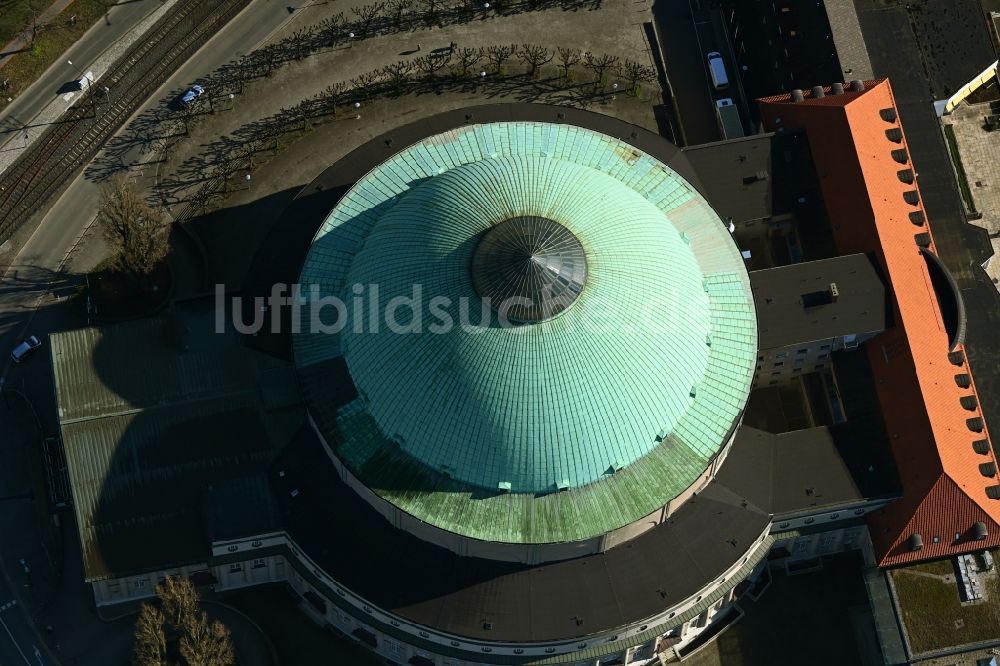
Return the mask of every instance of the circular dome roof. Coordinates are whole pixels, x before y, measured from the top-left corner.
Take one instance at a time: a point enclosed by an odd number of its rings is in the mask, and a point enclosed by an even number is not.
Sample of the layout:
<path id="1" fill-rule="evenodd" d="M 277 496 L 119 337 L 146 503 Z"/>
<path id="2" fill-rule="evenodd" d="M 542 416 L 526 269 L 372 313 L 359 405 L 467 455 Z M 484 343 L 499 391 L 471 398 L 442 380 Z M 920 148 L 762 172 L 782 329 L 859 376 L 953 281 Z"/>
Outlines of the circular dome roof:
<path id="1" fill-rule="evenodd" d="M 651 513 L 695 482 L 725 443 L 749 393 L 756 354 L 756 325 L 745 266 L 722 221 L 681 176 L 619 140 L 576 127 L 538 123 L 496 123 L 463 128 L 432 137 L 395 155 L 361 180 L 337 205 L 318 232 L 302 273 L 303 288 L 356 301 L 333 336 L 310 331 L 295 335 L 295 353 L 315 421 L 337 457 L 372 491 L 429 524 L 481 539 L 521 542 L 570 541 L 607 532 Z M 321 389 L 313 389 L 328 363 L 345 367 L 358 395 L 351 401 L 336 400 L 325 415 Z M 531 502 L 559 504 L 554 497 L 578 495 L 573 510 L 541 520 Z"/>

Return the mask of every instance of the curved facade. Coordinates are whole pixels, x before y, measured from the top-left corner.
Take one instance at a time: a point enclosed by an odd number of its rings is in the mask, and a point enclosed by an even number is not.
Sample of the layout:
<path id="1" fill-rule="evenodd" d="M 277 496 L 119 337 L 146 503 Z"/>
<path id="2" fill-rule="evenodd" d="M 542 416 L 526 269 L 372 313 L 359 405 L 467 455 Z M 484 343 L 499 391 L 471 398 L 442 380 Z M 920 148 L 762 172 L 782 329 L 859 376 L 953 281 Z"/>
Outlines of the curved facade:
<path id="1" fill-rule="evenodd" d="M 543 561 L 598 552 L 664 521 L 672 504 L 704 484 L 725 451 L 749 393 L 756 356 L 756 324 L 748 277 L 739 252 L 718 216 L 682 176 L 662 162 L 619 139 L 577 126 L 540 122 L 499 122 L 468 125 L 421 138 L 373 168 L 343 196 L 318 231 L 301 273 L 308 316 L 330 295 L 350 304 L 337 333 L 302 332 L 292 342 L 314 424 L 346 481 L 393 523 L 460 553 L 520 561 Z M 325 367 L 353 385 L 354 395 L 332 395 L 320 380 Z"/>

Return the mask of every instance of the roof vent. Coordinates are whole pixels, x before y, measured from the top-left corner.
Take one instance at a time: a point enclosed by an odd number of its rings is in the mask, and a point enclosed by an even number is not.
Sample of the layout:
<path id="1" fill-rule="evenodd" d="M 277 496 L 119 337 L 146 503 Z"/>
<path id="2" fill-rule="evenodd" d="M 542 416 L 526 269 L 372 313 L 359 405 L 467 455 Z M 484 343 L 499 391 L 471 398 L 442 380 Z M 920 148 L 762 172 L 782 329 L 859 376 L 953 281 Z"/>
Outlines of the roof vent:
<path id="1" fill-rule="evenodd" d="M 698 384 L 693 384 L 688 395 L 692 398 L 696 398 L 697 396 L 698 388 Z"/>
<path id="2" fill-rule="evenodd" d="M 963 408 L 968 411 L 975 411 L 978 405 L 977 401 L 975 396 L 964 396 L 960 398 L 960 403 Z"/>
<path id="3" fill-rule="evenodd" d="M 864 92 L 865 88 L 863 81 L 859 80 L 854 80 L 850 82 L 850 87 L 851 91 L 856 92 Z"/>
<path id="4" fill-rule="evenodd" d="M 952 351 L 954 352 L 949 352 L 948 357 L 949 362 L 956 366 L 960 366 L 964 365 L 964 354 L 960 351 Z"/>
<path id="5" fill-rule="evenodd" d="M 981 439 L 973 442 L 973 448 L 976 453 L 981 455 L 985 455 L 989 454 L 990 450 L 989 441 L 986 439 Z"/>
<path id="6" fill-rule="evenodd" d="M 983 432 L 984 428 L 984 423 L 982 417 L 974 417 L 966 420 L 967 427 L 971 431 L 979 433 Z"/>
<path id="7" fill-rule="evenodd" d="M 925 222 L 925 215 L 923 211 L 914 211 L 909 214 L 909 219 L 911 223 L 917 226 L 924 226 Z"/>
<path id="8" fill-rule="evenodd" d="M 893 150 L 891 154 L 893 159 L 897 162 L 901 164 L 908 164 L 908 155 L 907 150 L 902 148 Z"/>
<path id="9" fill-rule="evenodd" d="M 903 198 L 905 202 L 913 206 L 918 206 L 920 201 L 918 192 L 914 189 L 903 192 Z"/>
<path id="10" fill-rule="evenodd" d="M 831 282 L 829 288 L 830 297 L 832 302 L 837 302 L 839 295 L 839 290 L 837 285 L 835 282 Z"/>
<path id="11" fill-rule="evenodd" d="M 618 460 L 611 464 L 609 468 L 609 473 L 615 473 L 623 469 L 625 465 L 622 461 Z"/>
<path id="12" fill-rule="evenodd" d="M 973 538 L 976 540 L 985 540 L 988 535 L 987 527 L 983 521 L 976 521 L 973 526 Z"/>
<path id="13" fill-rule="evenodd" d="M 803 90 L 799 89 L 793 89 L 790 94 L 790 98 L 793 103 L 803 102 L 804 98 L 804 94 Z"/>
<path id="14" fill-rule="evenodd" d="M 665 440 L 669 434 L 669 430 L 667 428 L 663 428 L 657 435 L 655 441 L 659 442 Z"/>
<path id="15" fill-rule="evenodd" d="M 889 128 L 885 133 L 887 138 L 891 141 L 898 144 L 902 142 L 903 137 L 903 133 L 901 128 L 897 127 Z"/>
<path id="16" fill-rule="evenodd" d="M 558 492 L 564 492 L 568 490 L 570 485 L 568 479 L 564 479 L 556 482 L 556 487 Z"/>
<path id="17" fill-rule="evenodd" d="M 895 108 L 890 107 L 879 110 L 879 114 L 882 119 L 887 122 L 892 123 L 896 122 L 897 118 L 897 112 Z"/>
<path id="18" fill-rule="evenodd" d="M 923 546 L 923 541 L 922 537 L 920 533 L 915 533 L 910 536 L 909 542 L 909 547 L 912 552 L 917 552 L 922 550 Z"/>
<path id="19" fill-rule="evenodd" d="M 970 388 L 971 384 L 971 376 L 967 373 L 962 373 L 960 374 L 956 374 L 955 377 L 956 384 L 961 388 Z"/>
<path id="20" fill-rule="evenodd" d="M 979 465 L 979 470 L 981 474 L 985 477 L 991 478 L 996 476 L 997 470 L 996 465 L 992 462 L 987 462 Z"/>
<path id="21" fill-rule="evenodd" d="M 812 97 L 815 99 L 817 99 L 825 97 L 825 92 L 823 86 L 815 86 L 811 89 Z"/>
<path id="22" fill-rule="evenodd" d="M 831 86 L 831 95 L 840 95 L 844 93 L 844 84 L 841 82 L 834 82 Z"/>
<path id="23" fill-rule="evenodd" d="M 507 481 L 502 481 L 498 483 L 498 491 L 501 493 L 510 493 L 512 488 L 511 482 Z"/>
<path id="24" fill-rule="evenodd" d="M 926 232 L 922 232 L 917 234 L 914 236 L 916 244 L 920 247 L 924 247 L 925 248 L 930 246 L 931 240 L 930 234 Z"/>

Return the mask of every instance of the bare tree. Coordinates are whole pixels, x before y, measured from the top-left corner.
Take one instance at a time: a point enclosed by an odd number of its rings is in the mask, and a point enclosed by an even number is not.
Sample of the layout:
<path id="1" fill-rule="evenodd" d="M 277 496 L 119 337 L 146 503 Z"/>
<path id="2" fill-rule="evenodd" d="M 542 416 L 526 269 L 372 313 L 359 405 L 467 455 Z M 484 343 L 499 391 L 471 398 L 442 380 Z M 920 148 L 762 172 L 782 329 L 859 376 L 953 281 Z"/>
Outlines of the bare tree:
<path id="1" fill-rule="evenodd" d="M 379 79 L 379 73 L 375 71 L 364 72 L 355 77 L 350 80 L 351 85 L 364 100 L 369 99 L 374 91 L 372 89 Z"/>
<path id="2" fill-rule="evenodd" d="M 293 33 L 289 38 L 291 55 L 296 60 L 302 60 L 307 56 L 312 48 L 312 41 L 313 33 L 311 28 L 300 28 Z"/>
<path id="3" fill-rule="evenodd" d="M 396 30 L 400 30 L 403 24 L 403 20 L 404 14 L 408 13 L 413 8 L 413 0 L 389 0 L 387 6 L 393 26 Z"/>
<path id="4" fill-rule="evenodd" d="M 199 603 L 198 594 L 190 580 L 186 578 L 168 576 L 156 586 L 155 592 L 161 604 L 166 620 L 175 626 L 179 626 L 197 610 Z"/>
<path id="5" fill-rule="evenodd" d="M 235 655 L 232 644 L 229 629 L 217 621 L 209 621 L 206 612 L 201 612 L 187 621 L 183 627 L 183 632 L 179 641 L 179 652 L 188 666 L 229 666 L 235 664 Z"/>
<path id="6" fill-rule="evenodd" d="M 138 276 L 149 275 L 165 257 L 167 250 L 167 226 L 162 215 L 149 206 L 124 173 L 119 173 L 112 178 L 102 190 L 97 219 L 105 239 L 115 253 L 117 266 L 126 272 Z"/>
<path id="7" fill-rule="evenodd" d="M 500 74 L 504 63 L 517 51 L 517 46 L 513 44 L 508 45 L 494 45 L 487 48 L 487 57 L 493 66 L 496 73 Z"/>
<path id="8" fill-rule="evenodd" d="M 585 65 L 594 73 L 595 89 L 603 89 L 606 84 L 605 78 L 605 74 L 609 69 L 613 68 L 618 61 L 618 57 L 607 54 L 596 56 L 590 53 L 585 53 L 584 58 Z"/>
<path id="9" fill-rule="evenodd" d="M 428 80 L 433 80 L 437 72 L 444 68 L 451 60 L 451 53 L 431 53 L 427 55 L 413 60 L 414 66 L 422 72 Z"/>
<path id="10" fill-rule="evenodd" d="M 441 2 L 441 0 L 419 0 L 420 5 L 424 13 L 424 17 L 428 25 L 433 25 L 438 20 L 438 13 Z"/>
<path id="11" fill-rule="evenodd" d="M 33 0 L 28 0 L 25 4 L 28 14 L 28 22 L 29 42 L 28 47 L 33 49 L 39 34 L 45 26 L 39 22 L 40 12 L 34 5 Z"/>
<path id="12" fill-rule="evenodd" d="M 460 69 L 460 76 L 464 77 L 468 75 L 470 69 L 482 60 L 484 54 L 484 50 L 481 46 L 477 48 L 466 47 L 456 50 L 457 59 Z"/>
<path id="13" fill-rule="evenodd" d="M 164 630 L 165 618 L 160 610 L 148 604 L 143 604 L 140 611 L 135 630 L 134 661 L 136 666 L 167 666 L 167 642 Z"/>
<path id="14" fill-rule="evenodd" d="M 358 17 L 360 29 L 360 34 L 366 37 L 371 36 L 371 28 L 376 19 L 380 17 L 386 6 L 385 2 L 380 1 L 358 7 L 354 7 L 350 10 Z"/>
<path id="15" fill-rule="evenodd" d="M 179 654 L 182 666 L 233 666 L 236 662 L 229 630 L 219 622 L 209 620 L 206 613 L 200 610 L 200 598 L 189 579 L 168 577 L 156 587 L 158 603 L 163 611 L 149 604 L 142 604 L 135 632 L 135 659 L 137 666 L 166 666 L 174 662 L 167 655 Z"/>
<path id="16" fill-rule="evenodd" d="M 317 27 L 320 35 L 324 38 L 324 42 L 331 48 L 335 46 L 343 37 L 346 27 L 346 20 L 343 13 L 337 13 L 336 15 L 327 18 L 321 21 Z"/>
<path id="17" fill-rule="evenodd" d="M 553 54 L 546 48 L 538 45 L 528 44 L 522 44 L 517 54 L 520 60 L 529 66 L 529 75 L 532 79 L 537 78 L 539 67 L 553 60 Z"/>
<path id="18" fill-rule="evenodd" d="M 328 110 L 332 115 L 336 116 L 337 106 L 341 100 L 341 98 L 347 89 L 347 83 L 340 81 L 325 88 L 320 94 L 321 106 L 324 111 Z"/>
<path id="19" fill-rule="evenodd" d="M 619 68 L 619 75 L 626 79 L 629 83 L 628 94 L 633 95 L 638 95 L 640 84 L 655 80 L 656 76 L 655 70 L 648 66 L 626 59 Z"/>
<path id="20" fill-rule="evenodd" d="M 264 76 L 270 76 L 280 61 L 280 47 L 276 44 L 269 44 L 253 52 L 264 70 Z"/>
<path id="21" fill-rule="evenodd" d="M 408 80 L 410 74 L 413 70 L 413 64 L 408 61 L 398 61 L 385 66 L 382 71 L 385 77 L 392 87 L 395 95 L 401 95 L 405 84 Z"/>
<path id="22" fill-rule="evenodd" d="M 560 47 L 557 49 L 560 66 L 563 70 L 563 77 L 566 81 L 570 81 L 570 76 L 571 68 L 581 61 L 582 55 L 580 50 Z"/>

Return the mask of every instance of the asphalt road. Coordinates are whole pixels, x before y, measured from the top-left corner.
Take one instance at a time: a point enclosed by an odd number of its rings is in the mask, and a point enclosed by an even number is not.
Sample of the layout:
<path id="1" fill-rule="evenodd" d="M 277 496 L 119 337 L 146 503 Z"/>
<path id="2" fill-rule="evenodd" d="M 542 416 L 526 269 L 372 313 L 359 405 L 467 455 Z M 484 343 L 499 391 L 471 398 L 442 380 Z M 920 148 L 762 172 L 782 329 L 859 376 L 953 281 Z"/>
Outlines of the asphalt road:
<path id="1" fill-rule="evenodd" d="M 0 112 L 0 147 L 10 142 L 15 146 L 21 146 L 18 130 L 31 124 L 36 115 L 59 94 L 59 90 L 67 83 L 80 78 L 80 74 L 65 61 L 71 61 L 86 72 L 90 63 L 160 5 L 160 0 L 132 0 L 111 7 L 105 17 L 95 25 L 75 44 L 68 50 L 63 58 L 47 70 L 35 83 Z M 73 100 L 64 103 L 68 106 Z M 95 72 L 98 77 L 103 73 Z"/>
<path id="2" fill-rule="evenodd" d="M 10 363 L 9 353 L 19 339 L 31 334 L 39 335 L 47 347 L 46 332 L 60 326 L 50 314 L 52 307 L 77 279 L 61 273 L 68 250 L 93 220 L 101 184 L 88 181 L 81 173 L 51 207 L 0 284 L 0 375 L 8 387 L 25 386 L 38 404 L 46 432 L 57 430 L 47 349 L 20 365 Z M 20 552 L 39 548 L 35 540 L 36 531 L 24 523 L 23 501 L 0 501 L 0 526 L 2 530 L 0 573 L 0 608 L 11 601 L 20 600 L 0 612 L 0 666 L 44 666 L 55 665 L 21 598 L 25 596 L 23 573 L 18 567 Z M 251 49 L 291 18 L 285 3 L 255 0 L 191 58 L 136 112 L 136 116 L 211 71 Z M 72 61 L 86 63 L 127 30 L 126 20 L 138 21 L 158 4 L 158 0 L 138 0 L 112 9 L 112 25 L 87 33 L 87 43 L 76 46 L 81 50 L 68 56 Z M 53 68 L 5 114 L 4 122 L 12 122 L 11 118 L 27 119 L 55 93 L 68 77 L 59 66 Z M 24 452 L 14 447 L 0 447 L 0 470 L 24 469 Z M 22 478 L 0 473 L 0 498 L 24 492 Z M 126 162 L 142 159 L 137 154 L 126 156 Z"/>
<path id="3" fill-rule="evenodd" d="M 692 9 L 687 0 L 656 0 L 653 5 L 653 16 L 659 34 L 664 55 L 664 63 L 676 104 L 676 112 L 681 122 L 686 145 L 696 145 L 716 141 L 721 138 L 717 125 L 713 107 L 709 104 L 711 85 L 708 78 L 706 53 L 702 52 L 694 27 Z"/>

